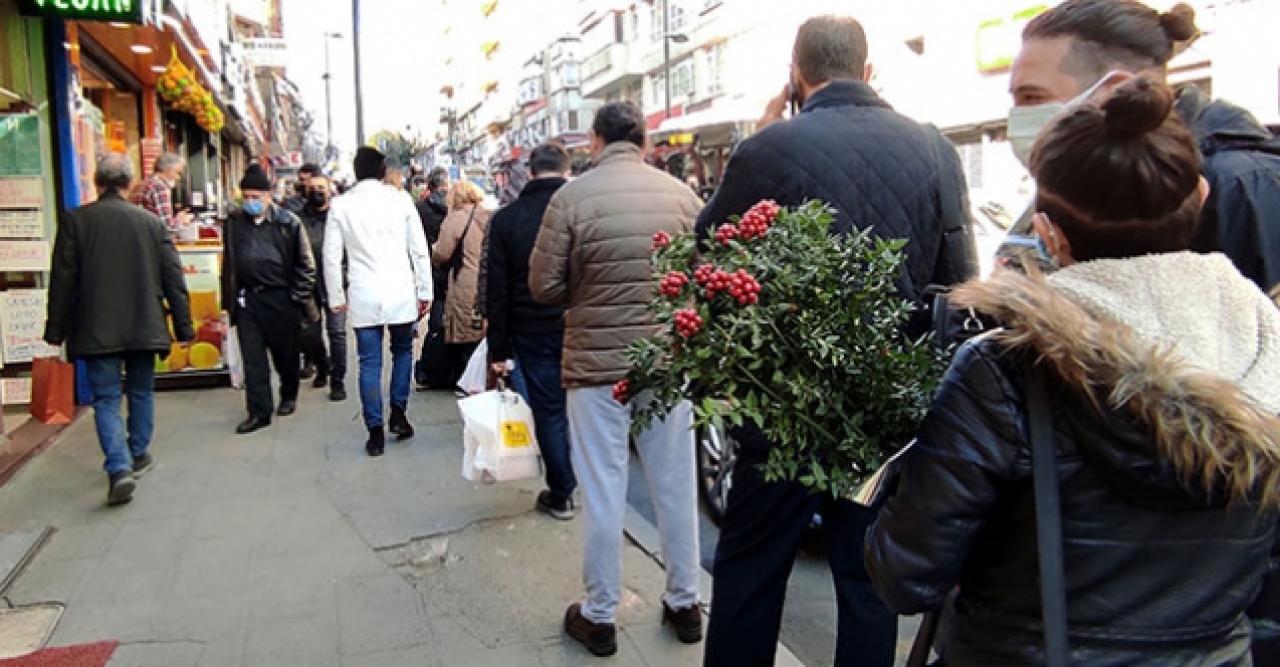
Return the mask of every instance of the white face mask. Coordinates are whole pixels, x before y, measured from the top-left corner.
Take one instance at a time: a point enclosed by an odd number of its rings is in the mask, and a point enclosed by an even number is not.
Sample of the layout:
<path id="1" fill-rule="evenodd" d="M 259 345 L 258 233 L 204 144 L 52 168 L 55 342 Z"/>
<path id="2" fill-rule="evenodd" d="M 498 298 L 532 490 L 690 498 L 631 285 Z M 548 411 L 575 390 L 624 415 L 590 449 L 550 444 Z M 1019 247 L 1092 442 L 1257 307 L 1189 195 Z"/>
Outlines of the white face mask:
<path id="1" fill-rule="evenodd" d="M 1062 113 L 1076 108 L 1092 97 L 1095 92 L 1118 76 L 1127 74 L 1119 71 L 1110 71 L 1081 94 L 1067 102 L 1050 102 L 1032 106 L 1014 107 L 1010 110 L 1007 125 L 1007 135 L 1014 154 L 1024 167 L 1028 166 L 1031 152 L 1039 133 L 1056 117 Z"/>

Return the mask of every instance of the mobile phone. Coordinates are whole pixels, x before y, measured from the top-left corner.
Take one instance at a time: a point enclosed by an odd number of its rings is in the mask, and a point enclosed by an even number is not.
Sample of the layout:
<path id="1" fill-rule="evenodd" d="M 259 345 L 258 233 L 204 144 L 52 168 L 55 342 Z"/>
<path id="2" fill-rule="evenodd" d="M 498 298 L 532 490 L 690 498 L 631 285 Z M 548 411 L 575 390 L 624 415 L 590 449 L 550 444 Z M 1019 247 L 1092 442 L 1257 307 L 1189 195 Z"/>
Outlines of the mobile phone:
<path id="1" fill-rule="evenodd" d="M 795 117 L 799 113 L 800 107 L 799 95 L 796 87 L 793 83 L 789 82 L 787 86 L 788 90 L 788 99 L 790 114 L 791 117 Z"/>

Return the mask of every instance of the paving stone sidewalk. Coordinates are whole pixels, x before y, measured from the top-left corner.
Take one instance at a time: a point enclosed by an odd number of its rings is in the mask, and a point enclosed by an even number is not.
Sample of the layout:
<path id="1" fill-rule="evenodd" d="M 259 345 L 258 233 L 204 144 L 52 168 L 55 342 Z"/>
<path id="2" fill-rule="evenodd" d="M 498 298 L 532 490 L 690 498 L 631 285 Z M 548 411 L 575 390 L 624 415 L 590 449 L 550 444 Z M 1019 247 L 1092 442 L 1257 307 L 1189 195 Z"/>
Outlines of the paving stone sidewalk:
<path id="1" fill-rule="evenodd" d="M 416 393 L 409 410 L 418 436 L 407 443 L 389 444 L 382 459 L 366 458 L 356 399 L 333 405 L 305 383 L 298 413 L 251 437 L 231 434 L 242 415 L 242 394 L 227 389 L 159 394 L 155 468 L 146 475 L 131 506 L 105 508 L 105 481 L 91 416 L 81 420 L 0 490 L 0 532 L 54 526 L 58 531 L 9 590 L 3 603 L 16 606 L 55 601 L 67 605 L 50 645 L 117 639 L 123 642 L 111 665 L 134 667 L 235 666 L 602 665 L 561 634 L 562 610 L 580 593 L 581 521 L 562 523 L 532 512 L 537 484 L 479 485 L 461 479 L 460 425 L 452 396 Z M 699 665 L 702 647 L 680 645 L 659 622 L 663 572 L 642 550 L 628 544 L 624 554 L 625 585 L 619 655 L 606 664 L 668 666 Z"/>

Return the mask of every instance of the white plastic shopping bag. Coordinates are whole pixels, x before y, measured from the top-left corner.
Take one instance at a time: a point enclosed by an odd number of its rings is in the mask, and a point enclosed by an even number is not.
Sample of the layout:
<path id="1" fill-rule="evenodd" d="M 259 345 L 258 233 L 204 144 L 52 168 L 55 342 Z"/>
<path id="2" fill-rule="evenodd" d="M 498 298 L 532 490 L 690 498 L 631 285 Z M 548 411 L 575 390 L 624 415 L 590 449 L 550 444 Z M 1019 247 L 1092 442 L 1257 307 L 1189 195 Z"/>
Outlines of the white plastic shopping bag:
<path id="1" fill-rule="evenodd" d="M 464 392 L 471 395 L 479 394 L 487 390 L 488 370 L 488 356 L 487 339 L 482 339 L 473 353 L 464 372 L 456 385 Z"/>
<path id="2" fill-rule="evenodd" d="M 224 344 L 224 354 L 225 362 L 230 378 L 232 389 L 244 389 L 244 366 L 238 336 L 238 331 L 236 327 L 232 327 L 228 331 Z"/>
<path id="3" fill-rule="evenodd" d="M 464 453 L 462 476 L 471 481 L 498 482 L 537 478 L 542 474 L 532 411 L 520 395 L 510 390 L 497 390 L 482 393 L 459 400 L 458 404 L 464 423 Z"/>

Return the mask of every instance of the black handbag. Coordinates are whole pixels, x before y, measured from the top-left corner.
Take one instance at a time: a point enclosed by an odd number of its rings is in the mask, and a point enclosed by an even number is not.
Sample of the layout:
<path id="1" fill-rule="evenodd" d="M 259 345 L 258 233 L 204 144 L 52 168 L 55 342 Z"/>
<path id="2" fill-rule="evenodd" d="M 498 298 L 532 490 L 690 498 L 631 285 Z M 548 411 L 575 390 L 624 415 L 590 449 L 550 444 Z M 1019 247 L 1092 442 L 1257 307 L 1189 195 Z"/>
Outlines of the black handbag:
<path id="1" fill-rule="evenodd" d="M 1053 421 L 1047 388 L 1043 374 L 1034 367 L 1026 375 L 1026 396 L 1030 430 L 1035 506 L 1045 660 L 1046 667 L 1066 667 L 1070 666 L 1059 487 L 1053 437 Z M 926 667 L 936 636 L 941 614 L 940 608 L 925 614 L 906 663 L 907 667 Z"/>

